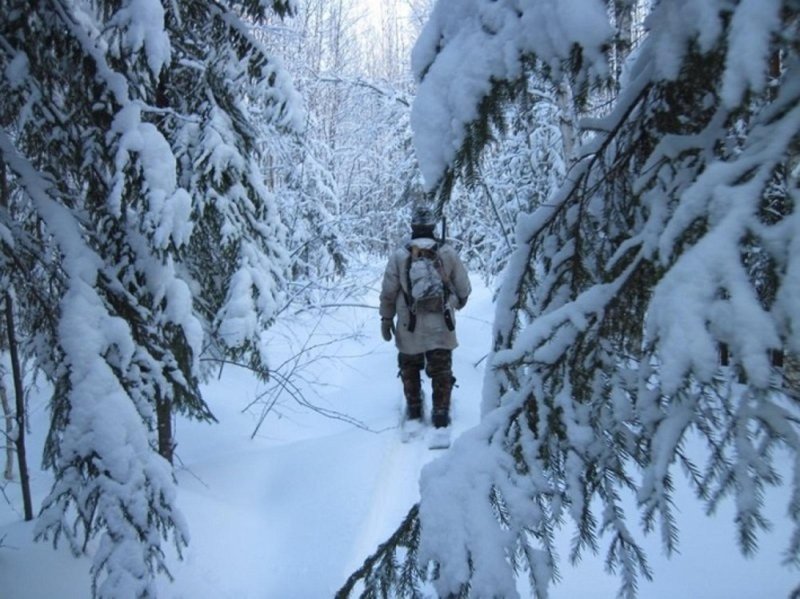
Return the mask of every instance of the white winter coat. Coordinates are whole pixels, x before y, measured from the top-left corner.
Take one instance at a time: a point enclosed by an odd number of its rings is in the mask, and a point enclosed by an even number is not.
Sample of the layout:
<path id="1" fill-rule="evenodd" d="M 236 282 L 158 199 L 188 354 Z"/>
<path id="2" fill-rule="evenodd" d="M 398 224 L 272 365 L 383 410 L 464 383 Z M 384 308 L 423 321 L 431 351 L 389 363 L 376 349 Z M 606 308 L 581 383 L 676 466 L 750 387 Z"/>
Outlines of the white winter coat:
<path id="1" fill-rule="evenodd" d="M 395 324 L 396 328 L 395 340 L 398 351 L 408 354 L 417 354 L 436 349 L 454 349 L 458 344 L 455 332 L 447 329 L 443 313 L 417 312 L 415 329 L 413 333 L 408 330 L 410 319 L 410 311 L 405 299 L 403 291 L 408 292 L 407 264 L 410 259 L 409 246 L 413 244 L 422 247 L 431 247 L 436 241 L 425 238 L 412 240 L 409 244 L 396 250 L 390 258 L 384 274 L 380 298 L 380 315 L 383 319 L 397 317 Z M 465 305 L 471 291 L 471 286 L 467 272 L 456 251 L 449 245 L 445 243 L 438 248 L 443 270 L 450 287 L 449 308 L 455 324 L 455 309 L 460 309 Z"/>

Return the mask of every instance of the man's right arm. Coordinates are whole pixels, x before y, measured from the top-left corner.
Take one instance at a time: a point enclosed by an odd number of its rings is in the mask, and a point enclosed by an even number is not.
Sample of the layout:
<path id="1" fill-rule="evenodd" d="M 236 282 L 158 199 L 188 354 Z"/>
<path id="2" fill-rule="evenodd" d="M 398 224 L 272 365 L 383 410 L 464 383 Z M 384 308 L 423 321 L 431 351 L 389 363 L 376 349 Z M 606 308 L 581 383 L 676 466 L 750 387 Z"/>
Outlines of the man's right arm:
<path id="1" fill-rule="evenodd" d="M 397 296 L 400 291 L 400 282 L 399 273 L 394 254 L 389 259 L 384 274 L 380 296 L 380 304 L 379 311 L 382 318 L 391 318 L 395 317 Z"/>

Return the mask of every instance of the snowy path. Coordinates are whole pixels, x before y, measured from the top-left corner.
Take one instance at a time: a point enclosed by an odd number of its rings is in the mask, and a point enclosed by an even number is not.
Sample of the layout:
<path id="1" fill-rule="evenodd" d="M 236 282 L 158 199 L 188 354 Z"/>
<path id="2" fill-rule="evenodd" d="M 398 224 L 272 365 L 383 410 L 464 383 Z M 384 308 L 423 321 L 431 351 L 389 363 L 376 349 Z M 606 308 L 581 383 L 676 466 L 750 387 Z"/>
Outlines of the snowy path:
<path id="1" fill-rule="evenodd" d="M 394 530 L 411 506 L 419 497 L 417 481 L 421 467 L 433 456 L 425 445 L 425 439 L 421 437 L 406 443 L 401 442 L 398 434 L 394 434 L 387 440 L 382 459 L 374 482 L 368 511 L 353 541 L 351 556 L 347 561 L 342 576 L 342 581 L 346 580 L 376 548 L 376 539 L 385 540 Z"/>

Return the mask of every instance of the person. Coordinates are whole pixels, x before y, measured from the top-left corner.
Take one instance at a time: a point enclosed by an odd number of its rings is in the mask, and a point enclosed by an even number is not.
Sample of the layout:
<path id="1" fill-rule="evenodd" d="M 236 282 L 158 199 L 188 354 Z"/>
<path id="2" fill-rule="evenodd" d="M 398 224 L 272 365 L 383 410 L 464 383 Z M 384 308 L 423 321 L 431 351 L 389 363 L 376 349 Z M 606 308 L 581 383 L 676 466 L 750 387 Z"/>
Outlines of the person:
<path id="1" fill-rule="evenodd" d="M 384 273 L 380 296 L 381 333 L 385 341 L 392 341 L 393 334 L 398 352 L 398 367 L 406 403 L 406 418 L 410 421 L 423 421 L 421 372 L 423 368 L 432 382 L 432 406 L 431 423 L 436 428 L 448 427 L 450 423 L 450 406 L 452 390 L 455 380 L 452 369 L 452 352 L 457 346 L 454 311 L 464 307 L 472 290 L 467 271 L 454 248 L 443 241 L 437 241 L 434 234 L 435 220 L 432 209 L 418 202 L 412 209 L 411 228 L 411 240 L 396 250 L 390 257 Z M 420 252 L 433 260 L 443 293 L 442 301 L 424 303 L 413 293 L 417 287 L 416 281 L 412 282 L 415 266 L 411 263 Z"/>

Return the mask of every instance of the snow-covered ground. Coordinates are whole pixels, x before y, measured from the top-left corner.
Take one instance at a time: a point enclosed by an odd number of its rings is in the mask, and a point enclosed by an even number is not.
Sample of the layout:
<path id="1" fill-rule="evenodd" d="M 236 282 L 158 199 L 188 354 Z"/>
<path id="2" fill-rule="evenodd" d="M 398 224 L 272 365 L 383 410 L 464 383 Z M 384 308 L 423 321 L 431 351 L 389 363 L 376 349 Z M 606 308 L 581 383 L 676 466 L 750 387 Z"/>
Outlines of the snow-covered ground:
<path id="1" fill-rule="evenodd" d="M 274 329 L 274 365 L 299 352 L 293 365 L 305 399 L 321 409 L 334 411 L 362 423 L 327 417 L 296 402 L 287 390 L 277 397 L 269 394 L 245 409 L 270 387 L 255 380 L 247 371 L 228 366 L 205 389 L 206 398 L 220 422 L 214 425 L 177 421 L 179 503 L 192 533 L 183 561 L 172 559 L 173 582 L 161 580 L 160 597 L 179 599 L 243 599 L 247 598 L 312 599 L 330 597 L 373 549 L 392 532 L 418 496 L 417 478 L 422 465 L 438 456 L 421 441 L 401 444 L 397 427 L 401 401 L 394 346 L 381 340 L 376 312 L 363 307 L 339 307 L 321 318 L 308 312 L 295 316 L 291 325 Z M 729 502 L 710 520 L 685 486 L 677 494 L 682 554 L 665 559 L 656 534 L 646 540 L 656 580 L 640 584 L 641 598 L 760 599 L 786 597 L 798 579 L 795 573 L 779 565 L 789 533 L 785 515 L 788 492 L 783 488 L 767 497 L 775 527 L 772 534 L 762 537 L 758 556 L 748 561 L 738 553 Z M 18 486 L 5 486 L 6 499 L 0 499 L 0 599 L 77 599 L 89 596 L 88 558 L 74 559 L 66 547 L 32 542 L 33 525 L 22 521 Z M 475 292 L 457 325 L 461 344 L 453 356 L 458 385 L 454 397 L 454 430 L 456 435 L 478 421 L 483 360 L 490 343 L 491 292 L 474 277 Z M 606 598 L 616 596 L 617 580 L 603 570 L 602 556 L 587 556 L 577 568 L 561 563 L 562 581 L 552 590 L 554 599 Z M 36 468 L 46 427 L 46 397 L 33 397 L 31 404 L 32 433 L 29 444 L 34 500 L 38 506 L 50 486 L 50 475 Z M 372 291 L 362 303 L 377 306 L 378 267 L 372 273 Z M 266 400 L 277 400 L 273 409 L 252 437 Z M 571 530 L 563 530 L 562 558 L 568 554 Z"/>

